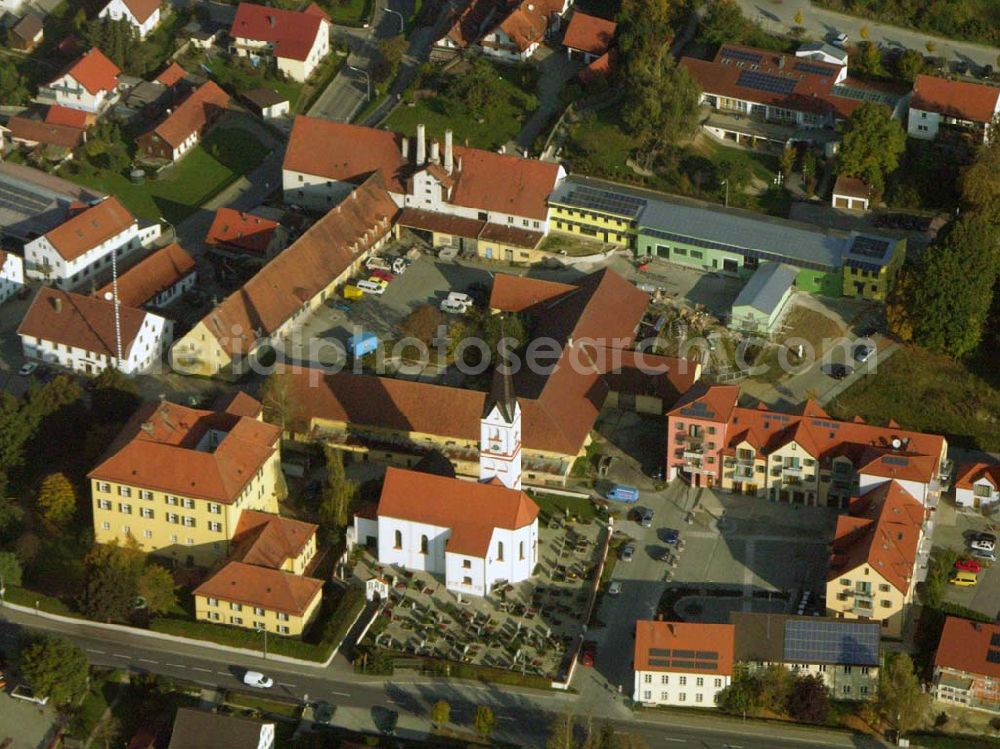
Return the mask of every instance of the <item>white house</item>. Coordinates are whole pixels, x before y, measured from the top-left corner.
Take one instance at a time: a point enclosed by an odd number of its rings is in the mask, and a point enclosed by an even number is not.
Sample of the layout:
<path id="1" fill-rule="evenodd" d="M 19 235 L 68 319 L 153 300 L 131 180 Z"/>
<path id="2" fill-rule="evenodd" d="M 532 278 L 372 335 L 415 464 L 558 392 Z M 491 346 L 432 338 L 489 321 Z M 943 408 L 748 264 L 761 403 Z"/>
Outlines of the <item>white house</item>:
<path id="1" fill-rule="evenodd" d="M 39 98 L 46 102 L 94 113 L 101 112 L 117 98 L 118 79 L 122 71 L 97 48 L 92 48 L 56 78 L 39 87 Z"/>
<path id="2" fill-rule="evenodd" d="M 24 286 L 24 275 L 22 258 L 11 253 L 0 251 L 0 304 L 6 302 Z"/>
<path id="3" fill-rule="evenodd" d="M 871 206 L 872 189 L 865 181 L 859 178 L 841 175 L 837 177 L 833 190 L 831 200 L 832 207 L 842 209 L 861 211 L 868 211 Z"/>
<path id="4" fill-rule="evenodd" d="M 157 309 L 170 305 L 193 287 L 197 278 L 196 262 L 178 243 L 174 242 L 155 251 L 119 275 L 117 282 L 117 293 L 120 304 L 131 307 Z M 113 282 L 95 292 L 95 296 L 104 299 L 114 298 Z"/>
<path id="5" fill-rule="evenodd" d="M 989 139 L 989 130 L 993 119 L 1000 110 L 1000 88 L 964 81 L 954 81 L 926 75 L 918 75 L 915 80 L 909 107 L 907 131 L 910 137 L 927 140 L 936 139 L 942 127 L 971 133 L 978 141 L 985 142 Z"/>
<path id="6" fill-rule="evenodd" d="M 955 483 L 955 501 L 958 506 L 968 508 L 987 508 L 1000 500 L 1000 463 L 973 463 L 961 465 L 957 471 Z"/>
<path id="7" fill-rule="evenodd" d="M 160 0 L 112 0 L 99 12 L 99 18 L 115 20 L 127 20 L 135 29 L 139 39 L 143 39 L 159 24 L 161 16 L 161 7 Z"/>
<path id="8" fill-rule="evenodd" d="M 36 296 L 18 330 L 25 357 L 55 364 L 88 375 L 96 375 L 109 366 L 116 366 L 123 374 L 131 375 L 147 371 L 159 361 L 161 353 L 168 347 L 172 336 L 172 323 L 162 317 L 131 307 L 120 306 L 116 322 L 115 303 L 94 297 L 43 287 Z"/>
<path id="9" fill-rule="evenodd" d="M 273 57 L 278 69 L 294 80 L 305 81 L 330 51 L 330 18 L 315 3 L 311 3 L 305 10 L 300 12 L 240 2 L 229 34 L 233 38 L 232 49 L 235 54 L 252 58 Z"/>
<path id="10" fill-rule="evenodd" d="M 691 707 L 715 707 L 720 692 L 730 684 L 733 671 L 735 628 L 733 624 L 708 624 L 704 623 L 640 620 L 636 624 L 634 652 L 634 702 L 646 706 L 669 705 Z"/>
<path id="11" fill-rule="evenodd" d="M 143 225 L 126 209 L 116 197 L 112 196 L 75 214 L 55 228 L 25 245 L 26 276 L 30 279 L 41 280 L 62 289 L 71 289 L 94 279 L 97 274 L 110 266 L 113 251 L 120 258 L 141 247 L 147 246 L 161 235 L 160 224 Z"/>
<path id="12" fill-rule="evenodd" d="M 538 506 L 520 490 L 520 409 L 516 402 L 510 373 L 497 368 L 491 392 L 486 400 L 480 429 L 485 441 L 480 447 L 480 482 L 388 467 L 375 518 L 355 517 L 355 542 L 376 546 L 379 563 L 442 576 L 447 589 L 456 593 L 480 596 L 490 593 L 498 583 L 517 583 L 530 578 L 538 561 Z"/>

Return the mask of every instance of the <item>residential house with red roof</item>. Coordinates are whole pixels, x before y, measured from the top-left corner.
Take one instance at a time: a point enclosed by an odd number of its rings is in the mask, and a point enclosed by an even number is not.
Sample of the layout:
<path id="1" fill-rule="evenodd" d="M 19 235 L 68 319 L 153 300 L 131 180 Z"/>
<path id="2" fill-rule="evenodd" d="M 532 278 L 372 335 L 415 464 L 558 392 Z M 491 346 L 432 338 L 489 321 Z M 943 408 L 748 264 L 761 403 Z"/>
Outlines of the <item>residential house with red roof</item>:
<path id="1" fill-rule="evenodd" d="M 617 24 L 611 21 L 575 10 L 568 25 L 562 42 L 567 52 L 567 57 L 572 60 L 578 60 L 588 65 L 607 53 L 615 36 Z"/>
<path id="2" fill-rule="evenodd" d="M 195 261 L 178 243 L 174 242 L 153 252 L 131 267 L 120 273 L 117 279 L 117 290 L 114 282 L 110 282 L 94 293 L 98 298 L 111 299 L 116 291 L 120 304 L 131 307 L 157 309 L 165 307 L 178 299 L 193 287 L 197 277 Z"/>
<path id="3" fill-rule="evenodd" d="M 887 637 L 900 638 L 909 608 L 912 603 L 916 584 L 926 579 L 933 527 L 922 504 L 897 481 L 893 480 L 868 489 L 850 500 L 847 514 L 839 516 L 832 544 L 826 590 L 827 614 L 838 618 L 878 621 Z"/>
<path id="4" fill-rule="evenodd" d="M 1000 712 L 1000 624 L 983 623 L 953 616 L 947 616 L 933 662 L 933 694 L 937 699 L 961 706 Z"/>
<path id="5" fill-rule="evenodd" d="M 716 624 L 697 622 L 638 620 L 636 624 L 634 650 L 634 685 L 632 698 L 635 703 L 651 707 L 664 705 L 715 708 L 721 691 L 730 685 L 734 666 L 735 627 L 731 624 Z"/>
<path id="6" fill-rule="evenodd" d="M 993 509 L 994 503 L 1000 502 L 1000 463 L 975 462 L 962 464 L 957 469 L 954 483 L 956 504 L 961 507 L 981 509 L 985 511 Z"/>
<path id="7" fill-rule="evenodd" d="M 115 304 L 111 301 L 42 286 L 17 330 L 25 358 L 58 365 L 86 375 L 95 375 L 109 367 L 115 367 L 124 374 L 131 375 L 146 371 L 160 361 L 160 356 L 171 343 L 172 323 L 162 317 L 136 308 L 119 306 L 116 314 Z"/>
<path id="8" fill-rule="evenodd" d="M 772 501 L 818 506 L 847 507 L 850 499 L 859 492 L 895 480 L 921 505 L 931 510 L 937 506 L 947 470 L 947 442 L 944 437 L 907 430 L 892 422 L 884 426 L 865 423 L 859 418 L 849 422 L 833 419 L 815 401 L 808 401 L 798 413 L 773 411 L 762 404 L 752 408 L 738 406 L 739 385 L 702 386 L 698 385 L 689 390 L 668 413 L 666 468 L 668 479 L 680 476 L 693 484 L 764 497 Z"/>
<path id="9" fill-rule="evenodd" d="M 115 21 L 125 20 L 134 28 L 139 39 L 144 40 L 160 22 L 161 14 L 161 0 L 112 0 L 103 7 L 97 16 L 102 19 L 109 19 Z"/>
<path id="10" fill-rule="evenodd" d="M 990 136 L 990 127 L 994 118 L 1000 111 L 1000 88 L 967 81 L 950 80 L 921 74 L 916 77 L 909 106 L 907 132 L 910 137 L 926 140 L 935 140 L 942 129 L 954 131 L 971 133 L 977 142 L 987 142 Z"/>
<path id="11" fill-rule="evenodd" d="M 329 53 L 330 18 L 313 2 L 303 11 L 294 11 L 242 2 L 238 6 L 230 31 L 232 39 L 232 51 L 239 56 L 254 57 L 273 57 L 278 70 L 297 81 L 305 81 L 317 66 Z"/>
<path id="12" fill-rule="evenodd" d="M 261 261 L 268 260 L 285 248 L 288 237 L 288 231 L 277 221 L 226 207 L 222 207 L 217 210 L 204 242 L 217 253 Z"/>
<path id="13" fill-rule="evenodd" d="M 473 0 L 463 10 L 455 15 L 446 33 L 435 43 L 437 47 L 447 50 L 463 50 L 477 45 L 484 54 L 509 62 L 522 62 L 532 57 L 549 32 L 559 27 L 562 16 L 571 4 L 568 0 Z"/>
<path id="14" fill-rule="evenodd" d="M 140 136 L 136 140 L 140 150 L 147 158 L 167 160 L 173 162 L 181 158 L 197 144 L 215 121 L 226 111 L 230 101 L 230 96 L 213 81 L 207 81 L 194 91 L 150 131 Z"/>
<path id="15" fill-rule="evenodd" d="M 28 278 L 42 281 L 62 289 L 72 289 L 93 281 L 100 271 L 110 268 L 113 252 L 120 259 L 132 252 L 150 244 L 160 236 L 161 229 L 159 224 L 140 223 L 116 197 L 112 196 L 88 206 L 80 206 L 59 225 L 25 244 L 25 271 Z"/>
<path id="16" fill-rule="evenodd" d="M 714 111 L 704 126 L 720 137 L 750 143 L 756 140 L 772 141 L 782 146 L 792 137 L 805 138 L 804 130 L 832 129 L 839 120 L 844 119 L 864 101 L 880 102 L 894 109 L 900 95 L 849 79 L 847 66 L 829 63 L 761 49 L 723 44 L 712 61 L 683 56 L 679 64 L 686 68 L 702 89 L 701 103 Z"/>
<path id="17" fill-rule="evenodd" d="M 62 106 L 94 113 L 102 112 L 118 98 L 118 79 L 122 71 L 97 48 L 92 48 L 78 59 L 56 78 L 39 87 L 39 96 L 41 100 Z"/>
<path id="18" fill-rule="evenodd" d="M 548 229 L 547 197 L 566 175 L 561 165 L 455 145 L 451 130 L 444 131 L 443 142 L 427 136 L 425 127 L 419 124 L 414 138 L 387 131 L 301 116 L 295 120 L 283 164 L 283 184 L 286 201 L 318 207 L 335 205 L 369 174 L 381 170 L 394 201 L 403 209 L 398 224 L 422 235 L 435 246 L 447 246 L 493 259 L 528 262 L 541 259 L 536 250 Z"/>

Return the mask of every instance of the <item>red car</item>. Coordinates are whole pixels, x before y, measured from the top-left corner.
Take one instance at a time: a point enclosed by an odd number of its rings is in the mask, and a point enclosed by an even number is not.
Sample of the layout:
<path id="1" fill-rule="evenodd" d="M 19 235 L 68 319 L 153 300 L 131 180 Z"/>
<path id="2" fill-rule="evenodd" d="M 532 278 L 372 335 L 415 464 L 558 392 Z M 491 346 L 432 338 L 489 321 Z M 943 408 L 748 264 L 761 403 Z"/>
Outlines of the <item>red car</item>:
<path id="1" fill-rule="evenodd" d="M 593 667 L 596 657 L 597 647 L 596 642 L 590 641 L 585 641 L 582 646 L 579 659 L 582 666 L 589 667 Z"/>
<path id="2" fill-rule="evenodd" d="M 376 278 L 389 282 L 394 281 L 394 274 L 388 271 L 381 269 L 374 269 L 370 271 L 370 276 Z"/>
<path id="3" fill-rule="evenodd" d="M 981 572 L 982 568 L 979 562 L 973 559 L 961 559 L 956 561 L 954 566 L 956 570 L 967 571 L 976 574 Z"/>

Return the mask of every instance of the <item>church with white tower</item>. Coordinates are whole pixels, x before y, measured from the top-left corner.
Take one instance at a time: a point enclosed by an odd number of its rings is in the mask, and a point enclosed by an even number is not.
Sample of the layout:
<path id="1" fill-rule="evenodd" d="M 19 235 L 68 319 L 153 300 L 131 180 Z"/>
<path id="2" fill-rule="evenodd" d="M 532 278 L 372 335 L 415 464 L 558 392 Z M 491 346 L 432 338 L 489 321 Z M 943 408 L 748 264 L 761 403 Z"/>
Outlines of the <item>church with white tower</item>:
<path id="1" fill-rule="evenodd" d="M 517 583 L 531 577 L 538 562 L 538 505 L 521 490 L 521 415 L 509 366 L 497 366 L 490 390 L 485 399 L 480 432 L 480 479 L 476 482 L 414 470 L 388 467 L 374 518 L 354 517 L 353 542 L 376 547 L 379 563 L 443 576 L 447 589 L 459 594 L 483 596 L 505 583 Z"/>

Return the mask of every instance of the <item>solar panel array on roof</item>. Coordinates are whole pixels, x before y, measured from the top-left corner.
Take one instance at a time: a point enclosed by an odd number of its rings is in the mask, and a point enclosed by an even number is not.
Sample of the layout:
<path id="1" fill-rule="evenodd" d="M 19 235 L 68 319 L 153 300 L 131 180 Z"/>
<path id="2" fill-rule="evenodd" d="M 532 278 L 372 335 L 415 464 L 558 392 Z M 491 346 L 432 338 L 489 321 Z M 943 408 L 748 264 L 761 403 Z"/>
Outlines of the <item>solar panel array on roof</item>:
<path id="1" fill-rule="evenodd" d="M 817 64 L 796 62 L 794 65 L 795 70 L 805 73 L 821 75 L 833 75 L 834 73 L 831 68 Z"/>
<path id="2" fill-rule="evenodd" d="M 856 236 L 849 249 L 848 253 L 874 259 L 882 259 L 885 255 L 891 243 L 890 240 L 867 236 Z"/>
<path id="3" fill-rule="evenodd" d="M 646 204 L 646 200 L 630 195 L 613 192 L 584 185 L 573 185 L 569 190 L 566 197 L 567 202 L 579 207 L 612 213 L 618 215 L 627 215 L 635 218 Z"/>
<path id="4" fill-rule="evenodd" d="M 783 655 L 786 662 L 797 663 L 832 663 L 848 665 L 878 665 L 879 655 L 880 625 L 876 623 L 800 620 L 792 620 L 785 623 Z"/>
<path id="5" fill-rule="evenodd" d="M 909 462 L 909 459 L 905 457 L 889 456 L 883 457 L 883 462 L 889 465 L 904 466 L 908 466 Z"/>
<path id="6" fill-rule="evenodd" d="M 7 183 L 0 183 L 0 207 L 24 213 L 40 213 L 52 202 L 44 197 Z"/>
<path id="7" fill-rule="evenodd" d="M 678 649 L 650 648 L 648 661 L 650 665 L 667 669 L 676 668 L 700 670 L 714 670 L 718 668 L 718 651 L 698 651 Z"/>
<path id="8" fill-rule="evenodd" d="M 715 415 L 705 402 L 701 401 L 695 401 L 695 402 L 681 409 L 681 415 L 688 416 L 703 418 L 711 417 Z"/>
<path id="9" fill-rule="evenodd" d="M 728 48 L 724 48 L 721 57 L 753 64 L 760 64 L 763 58 L 761 54 L 747 51 Z"/>
<path id="10" fill-rule="evenodd" d="M 740 72 L 737 81 L 737 85 L 760 91 L 786 95 L 792 93 L 798 80 L 762 72 L 745 70 Z"/>
<path id="11" fill-rule="evenodd" d="M 841 85 L 836 85 L 831 89 L 834 95 L 861 101 L 865 101 L 884 104 L 890 107 L 894 105 L 899 98 L 886 92 Z"/>

